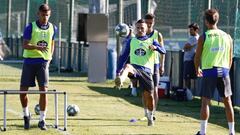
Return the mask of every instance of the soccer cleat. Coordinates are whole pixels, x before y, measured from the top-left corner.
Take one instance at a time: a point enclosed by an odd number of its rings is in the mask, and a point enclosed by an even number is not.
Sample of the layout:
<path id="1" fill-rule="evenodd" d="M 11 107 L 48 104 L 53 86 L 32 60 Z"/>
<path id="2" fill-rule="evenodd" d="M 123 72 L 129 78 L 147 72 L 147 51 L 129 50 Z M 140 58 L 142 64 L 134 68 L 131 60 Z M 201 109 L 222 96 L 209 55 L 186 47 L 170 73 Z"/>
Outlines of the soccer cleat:
<path id="1" fill-rule="evenodd" d="M 29 116 L 25 116 L 23 117 L 24 121 L 24 129 L 29 129 L 30 127 L 30 114 Z"/>
<path id="2" fill-rule="evenodd" d="M 154 121 L 149 119 L 148 120 L 148 126 L 154 126 Z"/>
<path id="3" fill-rule="evenodd" d="M 42 130 L 47 130 L 46 124 L 44 120 L 40 121 L 39 120 L 38 127 Z"/>
<path id="4" fill-rule="evenodd" d="M 121 89 L 121 88 L 123 85 L 123 83 L 120 77 L 118 76 L 117 78 L 116 76 L 115 83 L 116 88 Z"/>
<path id="5" fill-rule="evenodd" d="M 205 134 L 200 134 L 200 131 L 198 131 L 196 135 L 207 135 Z"/>

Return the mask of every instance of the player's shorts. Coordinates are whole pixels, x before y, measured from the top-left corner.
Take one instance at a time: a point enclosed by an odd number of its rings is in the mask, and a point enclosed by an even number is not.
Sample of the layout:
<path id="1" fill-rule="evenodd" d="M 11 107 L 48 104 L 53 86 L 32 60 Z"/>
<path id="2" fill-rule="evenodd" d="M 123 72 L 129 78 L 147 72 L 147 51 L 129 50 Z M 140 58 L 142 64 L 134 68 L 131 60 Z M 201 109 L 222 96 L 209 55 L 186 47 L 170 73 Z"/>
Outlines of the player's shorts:
<path id="1" fill-rule="evenodd" d="M 145 72 L 145 71 L 140 69 L 134 68 L 134 65 L 133 68 L 135 69 L 135 73 L 136 74 L 127 76 L 131 79 L 135 79 L 139 80 L 139 85 L 141 89 L 146 90 L 150 92 L 152 92 L 154 89 L 153 79 L 152 76 L 154 76 L 150 73 Z"/>
<path id="2" fill-rule="evenodd" d="M 184 61 L 184 79 L 195 79 L 196 77 L 196 73 L 194 65 L 194 61 L 193 60 L 191 61 Z"/>
<path id="3" fill-rule="evenodd" d="M 215 89 L 217 88 L 218 92 L 221 98 L 222 97 L 227 97 L 232 95 L 232 93 L 230 79 L 229 75 L 225 77 L 203 77 L 202 80 L 202 86 L 200 94 L 200 96 L 209 98 L 210 100 L 213 97 Z"/>
<path id="4" fill-rule="evenodd" d="M 38 86 L 41 87 L 46 86 L 46 87 L 48 86 L 49 76 L 49 66 L 48 62 L 42 62 L 44 63 L 28 64 L 24 63 L 23 66 L 21 78 L 21 84 L 19 84 L 23 87 L 32 87 L 36 86 L 35 82 L 35 78 L 36 78 L 38 82 Z"/>

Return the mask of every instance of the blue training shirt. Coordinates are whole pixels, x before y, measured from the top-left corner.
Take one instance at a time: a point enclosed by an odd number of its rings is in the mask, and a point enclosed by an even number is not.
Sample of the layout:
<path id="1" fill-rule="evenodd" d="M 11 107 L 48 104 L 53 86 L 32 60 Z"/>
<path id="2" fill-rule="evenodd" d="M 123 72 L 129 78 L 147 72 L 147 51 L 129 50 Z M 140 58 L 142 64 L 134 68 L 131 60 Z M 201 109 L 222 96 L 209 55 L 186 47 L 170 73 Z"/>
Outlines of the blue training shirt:
<path id="1" fill-rule="evenodd" d="M 32 34 L 32 23 L 29 23 L 25 28 L 24 30 L 23 39 L 26 40 L 31 40 Z M 42 58 L 24 58 L 24 63 L 30 64 L 39 63 L 47 62 L 47 60 L 45 60 Z M 38 27 L 44 30 L 48 29 L 49 27 L 49 23 L 48 23 L 45 25 L 41 25 L 37 19 L 36 23 Z M 53 41 L 55 38 L 55 36 L 57 32 L 57 27 L 54 25 L 53 24 L 54 29 L 54 33 L 52 39 Z"/>

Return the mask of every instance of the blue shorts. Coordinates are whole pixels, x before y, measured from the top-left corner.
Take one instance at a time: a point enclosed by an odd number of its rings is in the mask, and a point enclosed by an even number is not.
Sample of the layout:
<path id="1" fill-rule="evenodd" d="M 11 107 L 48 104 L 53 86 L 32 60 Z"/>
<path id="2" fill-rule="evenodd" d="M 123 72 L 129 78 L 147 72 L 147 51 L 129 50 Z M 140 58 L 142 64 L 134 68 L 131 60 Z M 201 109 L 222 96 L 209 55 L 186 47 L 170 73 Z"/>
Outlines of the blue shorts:
<path id="1" fill-rule="evenodd" d="M 35 82 L 35 78 L 38 82 L 38 86 L 40 87 L 44 86 L 48 86 L 49 76 L 49 66 L 48 62 L 42 62 L 44 63 L 40 63 L 28 64 L 24 63 L 23 66 L 21 78 L 21 82 L 20 86 L 25 87 L 34 87 L 36 86 Z"/>
<path id="2" fill-rule="evenodd" d="M 203 77 L 202 82 L 202 87 L 200 92 L 200 96 L 209 98 L 210 99 L 214 96 L 214 92 L 217 87 L 218 92 L 221 98 L 222 97 L 227 97 L 232 95 L 232 93 L 230 79 L 229 75 L 225 77 Z"/>
<path id="3" fill-rule="evenodd" d="M 196 78 L 196 74 L 194 65 L 194 61 L 193 60 L 191 61 L 184 61 L 184 79 L 195 79 Z"/>

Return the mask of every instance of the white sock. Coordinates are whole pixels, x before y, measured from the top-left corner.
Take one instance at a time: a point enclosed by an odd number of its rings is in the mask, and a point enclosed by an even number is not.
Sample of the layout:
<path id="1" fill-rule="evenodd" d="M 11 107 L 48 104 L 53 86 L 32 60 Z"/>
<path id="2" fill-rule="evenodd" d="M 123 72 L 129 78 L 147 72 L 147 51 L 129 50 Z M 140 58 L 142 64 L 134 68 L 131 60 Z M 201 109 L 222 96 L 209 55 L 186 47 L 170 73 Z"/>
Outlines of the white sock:
<path id="1" fill-rule="evenodd" d="M 234 135 L 235 135 L 235 133 L 234 124 L 236 123 L 232 122 L 228 122 L 229 130 L 230 135 L 232 133 Z"/>
<path id="2" fill-rule="evenodd" d="M 128 77 L 123 76 L 120 76 L 121 82 L 123 83 L 126 79 Z"/>
<path id="3" fill-rule="evenodd" d="M 153 111 L 149 111 L 148 114 L 148 118 L 149 120 L 153 120 Z"/>
<path id="4" fill-rule="evenodd" d="M 137 96 L 137 90 L 134 86 L 133 88 L 132 86 L 131 93 L 133 96 Z"/>
<path id="5" fill-rule="evenodd" d="M 29 111 L 28 107 L 29 106 L 23 108 L 23 115 L 25 116 L 29 116 Z"/>
<path id="6" fill-rule="evenodd" d="M 202 135 L 206 134 L 207 126 L 208 121 L 206 120 L 201 120 L 200 123 L 201 123 L 200 130 L 200 134 Z"/>
<path id="7" fill-rule="evenodd" d="M 148 115 L 148 109 L 146 108 L 144 108 L 144 113 L 147 118 Z"/>
<path id="8" fill-rule="evenodd" d="M 44 120 L 45 122 L 46 115 L 46 111 L 40 111 L 40 121 Z"/>

